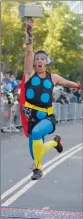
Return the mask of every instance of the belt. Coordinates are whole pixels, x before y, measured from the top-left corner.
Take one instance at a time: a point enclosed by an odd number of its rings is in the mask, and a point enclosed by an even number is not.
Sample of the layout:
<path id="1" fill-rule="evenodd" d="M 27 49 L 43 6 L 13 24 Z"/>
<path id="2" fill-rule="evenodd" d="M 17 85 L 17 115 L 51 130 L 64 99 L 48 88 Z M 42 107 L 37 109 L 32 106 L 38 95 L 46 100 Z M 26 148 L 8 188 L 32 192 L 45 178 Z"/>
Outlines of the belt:
<path id="1" fill-rule="evenodd" d="M 29 103 L 26 101 L 24 105 L 24 106 L 29 108 L 32 109 L 43 112 L 45 112 L 49 115 L 53 114 L 54 110 L 54 108 L 53 107 L 45 108 L 40 107 Z"/>

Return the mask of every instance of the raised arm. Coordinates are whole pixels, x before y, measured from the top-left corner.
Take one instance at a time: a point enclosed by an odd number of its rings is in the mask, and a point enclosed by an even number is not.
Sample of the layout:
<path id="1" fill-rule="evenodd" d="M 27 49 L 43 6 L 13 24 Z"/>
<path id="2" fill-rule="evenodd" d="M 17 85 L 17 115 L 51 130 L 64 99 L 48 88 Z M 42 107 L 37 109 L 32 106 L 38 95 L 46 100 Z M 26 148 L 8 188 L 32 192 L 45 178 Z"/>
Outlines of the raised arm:
<path id="1" fill-rule="evenodd" d="M 52 79 L 54 84 L 61 85 L 65 87 L 74 88 L 81 89 L 81 84 L 79 83 L 77 83 L 67 80 L 60 76 L 56 74 L 54 74 L 56 75 L 52 74 Z"/>
<path id="2" fill-rule="evenodd" d="M 33 20 L 31 19 L 27 19 L 26 22 L 26 45 L 25 56 L 24 63 L 24 67 L 25 81 L 29 80 L 29 79 L 32 75 L 33 73 L 34 75 L 33 62 L 34 57 L 33 54 L 33 45 L 32 34 Z"/>

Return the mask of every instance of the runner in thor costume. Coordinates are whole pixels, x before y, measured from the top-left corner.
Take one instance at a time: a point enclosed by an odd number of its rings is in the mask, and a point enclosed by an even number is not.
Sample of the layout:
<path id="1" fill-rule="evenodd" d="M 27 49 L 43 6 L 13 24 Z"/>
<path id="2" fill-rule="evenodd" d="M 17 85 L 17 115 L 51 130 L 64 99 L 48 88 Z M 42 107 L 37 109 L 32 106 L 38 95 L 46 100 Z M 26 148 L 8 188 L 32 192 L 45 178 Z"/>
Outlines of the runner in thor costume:
<path id="1" fill-rule="evenodd" d="M 57 84 L 62 85 L 68 87 L 80 89 L 81 87 L 80 83 L 75 83 L 67 80 L 63 78 L 56 74 L 52 74 L 47 72 L 46 70 L 46 66 L 48 62 L 48 56 L 46 52 L 41 50 L 36 52 L 34 56 L 33 55 L 33 47 L 32 36 L 33 20 L 31 19 L 27 19 L 26 26 L 26 48 L 24 64 L 24 74 L 21 86 L 20 105 L 21 114 L 23 127 L 24 129 L 25 135 L 29 137 L 29 143 L 30 153 L 35 163 L 35 166 L 33 170 L 32 180 L 36 180 L 40 178 L 42 175 L 41 164 L 43 156 L 46 153 L 52 148 L 56 148 L 56 149 L 59 153 L 63 151 L 63 147 L 61 144 L 61 140 L 60 136 L 55 136 L 54 140 L 44 143 L 44 138 L 46 135 L 54 132 L 56 123 L 52 105 L 53 99 L 52 100 L 53 94 L 52 96 L 54 86 Z"/>

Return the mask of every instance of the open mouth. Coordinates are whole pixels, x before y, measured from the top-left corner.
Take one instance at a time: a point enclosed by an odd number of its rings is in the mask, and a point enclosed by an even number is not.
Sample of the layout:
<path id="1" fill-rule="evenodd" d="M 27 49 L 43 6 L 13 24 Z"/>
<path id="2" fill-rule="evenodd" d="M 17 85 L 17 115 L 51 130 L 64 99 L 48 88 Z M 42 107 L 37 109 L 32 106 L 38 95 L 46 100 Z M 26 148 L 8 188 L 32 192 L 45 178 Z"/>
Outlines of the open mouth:
<path id="1" fill-rule="evenodd" d="M 42 64 L 40 64 L 39 63 L 38 68 L 42 68 Z"/>

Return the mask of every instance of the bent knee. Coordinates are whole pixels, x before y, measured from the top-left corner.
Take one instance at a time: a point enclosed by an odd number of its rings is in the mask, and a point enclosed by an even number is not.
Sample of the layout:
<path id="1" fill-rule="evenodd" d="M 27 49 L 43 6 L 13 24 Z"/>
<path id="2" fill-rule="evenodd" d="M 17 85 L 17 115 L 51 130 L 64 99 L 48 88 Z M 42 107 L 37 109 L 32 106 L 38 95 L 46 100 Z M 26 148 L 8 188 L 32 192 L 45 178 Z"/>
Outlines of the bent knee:
<path id="1" fill-rule="evenodd" d="M 42 138 L 40 131 L 34 127 L 32 131 L 32 139 L 34 140 L 38 140 Z"/>

